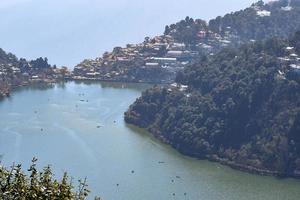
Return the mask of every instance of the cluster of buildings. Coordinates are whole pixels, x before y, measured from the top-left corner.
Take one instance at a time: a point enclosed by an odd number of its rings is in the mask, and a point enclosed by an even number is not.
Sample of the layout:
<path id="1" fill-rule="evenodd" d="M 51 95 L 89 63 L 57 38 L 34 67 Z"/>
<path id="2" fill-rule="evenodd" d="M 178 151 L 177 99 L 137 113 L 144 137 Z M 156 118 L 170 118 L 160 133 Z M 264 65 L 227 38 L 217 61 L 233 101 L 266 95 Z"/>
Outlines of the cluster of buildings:
<path id="1" fill-rule="evenodd" d="M 202 30 L 197 30 L 195 34 L 196 42 L 192 44 L 186 44 L 176 39 L 176 29 L 171 30 L 170 33 L 152 38 L 146 37 L 143 43 L 135 44 L 129 44 L 125 47 L 115 47 L 112 52 L 105 52 L 102 57 L 85 60 L 76 66 L 72 72 L 65 67 L 59 69 L 55 67 L 35 67 L 25 60 L 16 61 L 14 58 L 8 58 L 13 62 L 1 62 L 1 55 L 0 58 L 0 96 L 4 96 L 10 93 L 8 89 L 37 82 L 40 83 L 52 83 L 60 79 L 81 80 L 98 80 L 107 81 L 130 82 L 167 83 L 172 83 L 178 71 L 183 70 L 185 66 L 189 64 L 194 60 L 201 55 L 213 55 L 219 50 L 225 47 L 234 47 L 238 46 L 243 42 L 230 26 L 224 27 L 220 27 L 219 33 L 214 32 L 203 26 Z M 285 67 L 278 72 L 283 78 L 285 73 L 292 72 L 300 75 L 300 57 L 296 53 L 294 47 L 286 47 L 286 56 L 278 58 Z M 270 11 L 264 9 L 264 4 L 261 2 L 252 6 L 258 17 L 266 17 L 271 15 Z M 292 8 L 289 1 L 288 5 L 281 10 L 290 11 Z M 45 60 L 38 60 L 43 63 Z"/>
<path id="2" fill-rule="evenodd" d="M 14 88 L 31 84 L 35 83 L 39 83 L 52 84 L 58 80 L 62 80 L 67 76 L 71 76 L 71 72 L 65 67 L 59 69 L 55 67 L 42 68 L 38 68 L 33 66 L 28 62 L 24 60 L 16 61 L 16 60 L 10 63 L 4 62 L 0 64 L 0 97 L 9 96 L 11 88 Z"/>
<path id="3" fill-rule="evenodd" d="M 285 56 L 282 57 L 278 57 L 279 61 L 281 62 L 282 68 L 282 69 L 278 71 L 279 75 L 284 78 L 287 73 L 291 73 L 295 75 L 300 75 L 300 55 L 297 54 L 295 50 L 295 47 L 289 46 L 285 48 Z"/>
<path id="4" fill-rule="evenodd" d="M 271 16 L 271 12 L 267 10 L 264 9 L 264 3 L 259 2 L 257 3 L 252 5 L 252 7 L 254 10 L 255 12 L 256 10 L 256 15 L 259 17 L 267 17 Z M 268 3 L 271 4 L 271 2 Z"/>
<path id="5" fill-rule="evenodd" d="M 256 12 L 257 16 L 262 17 L 267 17 L 271 16 L 272 12 L 267 10 L 263 10 L 257 7 L 255 7 Z M 281 10 L 286 11 L 291 11 L 293 8 L 289 5 L 286 6 L 281 8 Z"/>
<path id="6" fill-rule="evenodd" d="M 157 77 L 157 82 L 167 82 L 174 78 L 177 71 L 182 69 L 192 58 L 199 54 L 188 49 L 185 44 L 174 42 L 173 38 L 168 36 L 159 36 L 152 39 L 146 38 L 144 42 L 139 44 L 128 44 L 125 48 L 117 47 L 110 53 L 104 53 L 103 57 L 92 60 L 85 60 L 74 68 L 73 75 L 73 79 L 77 80 L 80 79 L 104 80 L 115 81 L 142 82 L 156 82 L 153 78 Z"/>
<path id="7" fill-rule="evenodd" d="M 145 82 L 168 83 L 173 81 L 177 72 L 181 70 L 193 60 L 200 55 L 206 55 L 211 54 L 218 49 L 229 46 L 239 41 L 237 36 L 231 32 L 231 27 L 227 27 L 223 36 L 208 30 L 200 30 L 197 34 L 198 40 L 197 44 L 191 45 L 176 41 L 172 35 L 164 35 L 151 38 L 145 38 L 145 42 L 138 44 L 128 44 L 125 48 L 117 47 L 111 52 L 104 53 L 103 57 L 94 59 L 86 60 L 76 66 L 72 74 L 72 79 L 77 80 L 98 80 L 111 81 L 134 82 Z"/>
<path id="8" fill-rule="evenodd" d="M 222 35 L 216 33 L 209 30 L 205 30 L 199 31 L 198 35 L 199 41 L 197 45 L 196 43 L 196 50 L 201 53 L 206 55 L 213 54 L 219 50 L 226 47 L 231 47 L 240 45 L 241 41 L 240 39 L 230 26 L 228 26 L 224 28 L 221 28 L 223 33 Z"/>

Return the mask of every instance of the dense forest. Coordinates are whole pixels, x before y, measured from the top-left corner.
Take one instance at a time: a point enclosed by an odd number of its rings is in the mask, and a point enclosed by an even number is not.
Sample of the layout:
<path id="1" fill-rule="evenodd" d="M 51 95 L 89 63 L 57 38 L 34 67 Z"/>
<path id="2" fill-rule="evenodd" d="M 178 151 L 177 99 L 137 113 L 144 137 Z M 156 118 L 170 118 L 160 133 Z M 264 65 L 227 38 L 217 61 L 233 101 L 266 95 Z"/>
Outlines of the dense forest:
<path id="1" fill-rule="evenodd" d="M 273 37 L 275 36 L 286 37 L 300 29 L 300 0 L 280 0 L 278 1 L 272 1 L 268 3 L 264 3 L 263 1 L 259 1 L 251 6 L 243 10 L 227 14 L 224 16 L 220 16 L 207 22 L 199 19 L 194 20 L 194 19 L 188 17 L 180 22 L 166 26 L 164 34 L 173 36 L 177 41 L 192 45 L 196 44 L 204 38 L 209 39 L 217 34 L 223 37 L 230 34 L 231 38 L 230 41 L 235 45 L 253 40 L 259 40 Z"/>
<path id="2" fill-rule="evenodd" d="M 177 75 L 176 83 L 169 86 L 156 86 L 144 92 L 129 109 L 125 114 L 125 121 L 147 129 L 152 133 L 181 152 L 195 157 L 214 160 L 245 170 L 287 176 L 300 176 L 300 57 L 300 32 L 287 39 L 273 38 L 242 46 L 238 49 L 234 48 L 223 49 L 215 55 L 203 56 L 194 62 Z"/>

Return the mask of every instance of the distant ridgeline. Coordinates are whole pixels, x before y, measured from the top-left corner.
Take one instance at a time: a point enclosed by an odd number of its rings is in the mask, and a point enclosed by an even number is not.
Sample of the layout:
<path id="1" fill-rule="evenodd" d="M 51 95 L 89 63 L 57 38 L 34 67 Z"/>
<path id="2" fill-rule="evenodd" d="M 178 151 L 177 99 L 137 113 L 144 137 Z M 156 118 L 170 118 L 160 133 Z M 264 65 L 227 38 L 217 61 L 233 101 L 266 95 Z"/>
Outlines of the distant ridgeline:
<path id="1" fill-rule="evenodd" d="M 300 31 L 289 39 L 281 39 L 275 38 L 244 45 L 239 48 L 230 48 L 224 49 L 214 55 L 203 56 L 189 66 L 182 72 L 178 73 L 175 83 L 169 86 L 157 86 L 144 92 L 141 97 L 133 104 L 125 114 L 126 122 L 148 129 L 154 135 L 183 153 L 187 155 L 214 160 L 236 168 L 253 172 L 287 176 L 300 176 L 300 56 Z"/>
<path id="2" fill-rule="evenodd" d="M 73 73 L 73 79 L 80 79 L 105 80 L 111 81 L 136 82 L 168 83 L 173 82 L 177 72 L 180 71 L 199 56 L 213 54 L 226 47 L 238 47 L 242 44 L 262 39 L 270 38 L 274 36 L 287 37 L 300 29 L 300 0 L 281 0 L 266 4 L 261 1 L 244 10 L 228 14 L 223 17 L 218 17 L 208 22 L 199 19 L 195 20 L 188 17 L 184 20 L 166 27 L 164 35 L 151 38 L 146 37 L 144 43 L 136 44 L 128 44 L 125 48 L 117 47 L 111 52 L 104 53 L 103 57 L 92 60 L 85 60 L 76 66 Z"/>
<path id="3" fill-rule="evenodd" d="M 58 69 L 54 66 L 49 65 L 47 58 L 39 58 L 35 60 L 29 61 L 24 60 L 26 59 L 18 59 L 14 54 L 4 52 L 0 47 L 0 98 L 2 97 L 9 96 L 11 89 L 17 87 L 26 85 L 34 83 L 50 83 L 54 82 L 59 79 L 63 79 L 67 72 L 66 68 Z"/>

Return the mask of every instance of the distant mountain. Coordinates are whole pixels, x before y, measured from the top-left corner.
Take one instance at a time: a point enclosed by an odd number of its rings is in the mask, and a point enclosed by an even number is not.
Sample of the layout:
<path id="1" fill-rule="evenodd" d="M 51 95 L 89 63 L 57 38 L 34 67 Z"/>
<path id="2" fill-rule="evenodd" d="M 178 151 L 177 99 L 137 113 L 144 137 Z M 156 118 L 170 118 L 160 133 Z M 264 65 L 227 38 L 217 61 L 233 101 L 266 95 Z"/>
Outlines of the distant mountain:
<path id="1" fill-rule="evenodd" d="M 262 39 L 270 38 L 274 36 L 287 37 L 300 29 L 300 0 L 281 0 L 265 4 L 262 0 L 243 10 L 225 15 L 224 17 L 218 17 L 208 22 L 200 19 L 195 20 L 189 17 L 175 24 L 167 26 L 163 35 L 152 38 L 145 38 L 145 42 L 138 44 L 130 44 L 123 48 L 118 46 L 111 52 L 106 52 L 102 57 L 90 60 L 86 60 L 76 66 L 74 70 L 74 79 L 84 79 L 135 82 L 170 83 L 174 80 L 176 73 L 180 71 L 196 57 L 216 53 L 226 47 L 239 47 L 240 45 Z"/>
<path id="2" fill-rule="evenodd" d="M 256 42 L 252 44 L 244 45 L 239 48 L 225 48 L 215 55 L 203 56 L 194 62 L 177 75 L 176 83 L 169 86 L 162 87 L 158 86 L 146 91 L 129 109 L 125 114 L 126 122 L 148 129 L 152 134 L 171 145 L 184 154 L 201 158 L 206 158 L 224 163 L 233 167 L 254 172 L 288 176 L 300 176 L 300 55 L 300 32 L 297 32 L 294 36 L 288 39 L 282 39 L 274 38 Z"/>

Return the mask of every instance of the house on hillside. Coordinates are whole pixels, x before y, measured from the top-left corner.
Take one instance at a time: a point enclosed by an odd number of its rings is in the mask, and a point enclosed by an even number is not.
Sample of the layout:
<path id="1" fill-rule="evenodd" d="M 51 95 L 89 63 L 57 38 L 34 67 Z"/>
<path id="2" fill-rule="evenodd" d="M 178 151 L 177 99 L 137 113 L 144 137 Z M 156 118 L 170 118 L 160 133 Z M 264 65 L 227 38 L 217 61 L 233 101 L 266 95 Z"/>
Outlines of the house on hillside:
<path id="1" fill-rule="evenodd" d="M 161 65 L 169 65 L 167 66 L 176 65 L 177 63 L 177 58 L 163 57 L 153 57 L 149 59 L 148 62 L 157 63 L 159 63 Z"/>
<path id="2" fill-rule="evenodd" d="M 289 66 L 291 71 L 299 75 L 300 75 L 300 65 L 294 64 L 292 64 Z"/>
<path id="3" fill-rule="evenodd" d="M 257 15 L 261 17 L 266 17 L 271 16 L 271 12 L 266 10 L 259 10 L 258 12 L 257 10 Z"/>

